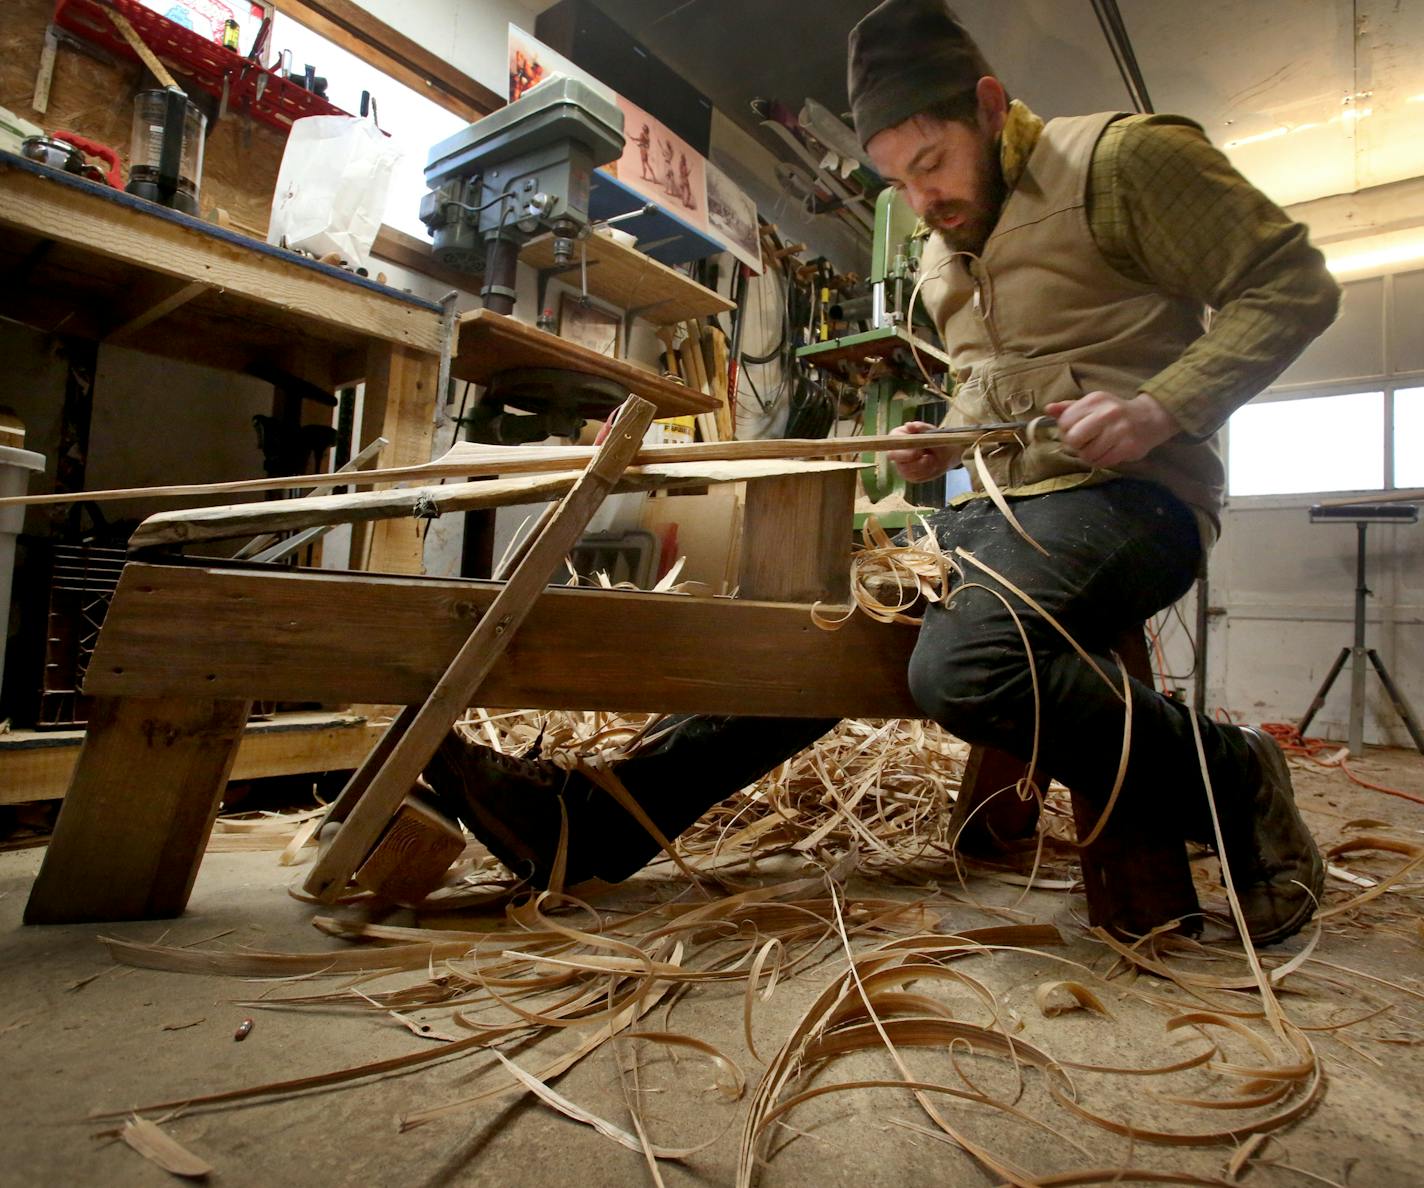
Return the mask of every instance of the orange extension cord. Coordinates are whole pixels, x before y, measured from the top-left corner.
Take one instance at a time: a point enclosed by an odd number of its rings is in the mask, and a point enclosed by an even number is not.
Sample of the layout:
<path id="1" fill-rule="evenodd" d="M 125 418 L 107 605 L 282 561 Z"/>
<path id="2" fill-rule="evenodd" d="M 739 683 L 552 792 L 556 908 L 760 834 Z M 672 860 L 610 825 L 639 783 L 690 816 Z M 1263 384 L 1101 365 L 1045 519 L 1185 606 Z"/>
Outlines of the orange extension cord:
<path id="1" fill-rule="evenodd" d="M 1424 797 L 1399 789 L 1366 780 L 1351 769 L 1343 757 L 1326 763 L 1318 758 L 1321 752 L 1339 750 L 1339 745 L 1316 738 L 1302 738 L 1293 723 L 1261 723 L 1261 729 L 1270 734 L 1287 754 L 1294 754 L 1314 760 L 1322 766 L 1337 767 L 1353 782 L 1365 788 L 1397 797 L 1419 804 L 1424 804 Z M 1155 674 L 1161 692 L 1165 694 L 1169 691 L 1168 669 L 1159 631 L 1150 618 L 1144 626 L 1156 659 Z M 1232 721 L 1231 712 L 1218 709 L 1216 716 L 1220 720 Z"/>
<path id="2" fill-rule="evenodd" d="M 1261 723 L 1261 729 L 1273 736 L 1285 752 L 1310 758 L 1323 766 L 1338 766 L 1351 781 L 1365 788 L 1408 800 L 1418 804 L 1424 804 L 1424 797 L 1405 791 L 1366 780 L 1354 772 L 1343 757 L 1338 761 L 1324 762 L 1319 759 L 1320 752 L 1339 750 L 1339 744 L 1327 742 L 1317 738 L 1302 738 L 1294 723 Z"/>

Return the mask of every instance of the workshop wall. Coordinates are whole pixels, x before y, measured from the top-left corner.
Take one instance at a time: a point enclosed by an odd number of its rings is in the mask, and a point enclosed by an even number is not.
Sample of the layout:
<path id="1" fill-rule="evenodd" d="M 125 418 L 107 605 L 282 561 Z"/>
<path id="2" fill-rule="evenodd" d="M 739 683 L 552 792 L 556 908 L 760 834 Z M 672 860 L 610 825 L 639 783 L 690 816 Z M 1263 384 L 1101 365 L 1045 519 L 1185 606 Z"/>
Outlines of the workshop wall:
<path id="1" fill-rule="evenodd" d="M 1302 716 L 1341 648 L 1352 642 L 1356 535 L 1352 524 L 1310 524 L 1307 509 L 1311 504 L 1342 496 L 1301 495 L 1234 499 L 1225 512 L 1222 537 L 1212 557 L 1208 656 L 1208 706 L 1228 708 L 1246 721 L 1296 721 Z M 1424 322 L 1424 270 L 1416 267 L 1392 275 L 1392 301 L 1383 301 L 1385 278 L 1366 277 L 1346 282 L 1342 318 L 1281 378 L 1281 383 L 1363 391 L 1391 376 L 1424 371 L 1417 331 Z M 1367 582 L 1374 595 L 1368 602 L 1367 645 L 1375 649 L 1417 712 L 1424 703 L 1424 526 L 1372 524 L 1368 530 Z M 1412 744 L 1372 669 L 1367 676 L 1366 741 L 1406 747 Z M 1347 734 L 1350 684 L 1347 671 L 1338 678 L 1309 731 L 1316 736 L 1342 738 Z M 1409 445 L 1417 454 L 1423 441 Z"/>

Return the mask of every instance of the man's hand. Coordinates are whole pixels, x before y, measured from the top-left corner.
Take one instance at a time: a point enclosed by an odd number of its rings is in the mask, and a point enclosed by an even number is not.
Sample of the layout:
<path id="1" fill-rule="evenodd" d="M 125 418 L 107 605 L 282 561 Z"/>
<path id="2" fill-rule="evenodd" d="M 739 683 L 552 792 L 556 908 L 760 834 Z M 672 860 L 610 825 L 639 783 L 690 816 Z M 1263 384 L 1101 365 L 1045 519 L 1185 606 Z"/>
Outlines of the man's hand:
<path id="1" fill-rule="evenodd" d="M 1142 392 L 1128 401 L 1104 391 L 1095 391 L 1075 400 L 1050 403 L 1045 411 L 1057 419 L 1061 439 L 1084 461 L 1092 465 L 1107 468 L 1140 460 L 1152 450 L 1178 434 L 1180 430 L 1174 419 L 1150 396 Z"/>
<path id="2" fill-rule="evenodd" d="M 925 482 L 939 477 L 959 464 L 963 449 L 951 446 L 932 449 L 906 449 L 890 451 L 888 456 L 905 481 L 909 483 Z M 897 427 L 891 431 L 891 435 L 911 435 L 935 431 L 936 427 L 926 422 L 912 421 Z"/>

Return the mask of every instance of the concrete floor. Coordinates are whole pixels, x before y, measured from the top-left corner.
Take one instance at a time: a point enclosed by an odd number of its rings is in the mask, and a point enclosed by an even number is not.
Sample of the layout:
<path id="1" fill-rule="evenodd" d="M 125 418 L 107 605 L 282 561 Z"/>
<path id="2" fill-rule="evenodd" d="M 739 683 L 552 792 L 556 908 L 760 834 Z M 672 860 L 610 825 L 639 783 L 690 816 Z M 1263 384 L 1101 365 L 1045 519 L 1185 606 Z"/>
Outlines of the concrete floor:
<path id="1" fill-rule="evenodd" d="M 183 946 L 213 940 L 214 948 L 316 951 L 343 947 L 309 927 L 314 911 L 283 892 L 302 875 L 267 853 L 209 854 L 185 917 L 171 922 L 24 929 L 20 916 L 41 852 L 0 852 L 0 1150 L 0 1185 L 159 1185 L 173 1179 L 85 1118 L 89 1112 L 268 1081 L 409 1052 L 427 1043 L 383 1016 L 250 1009 L 236 1004 L 273 988 L 238 979 L 118 968 L 95 939 L 102 934 Z M 650 1181 L 644 1159 L 529 1099 L 512 1096 L 400 1134 L 396 1116 L 460 1096 L 492 1062 L 474 1053 L 401 1077 L 224 1110 L 195 1110 L 165 1123 L 164 1130 L 215 1167 L 215 1182 L 231 1185 L 619 1185 Z M 1411 893 L 1385 895 L 1361 921 L 1334 919 L 1314 955 L 1405 986 L 1416 995 L 1375 987 L 1392 1011 L 1340 1034 L 1312 1032 L 1329 1078 L 1324 1098 L 1309 1115 L 1285 1130 L 1240 1181 L 1247 1185 L 1348 1184 L 1358 1188 L 1387 1188 L 1424 1183 L 1424 939 L 1417 872 Z M 993 1184 L 964 1153 L 898 1123 L 927 1126 L 925 1115 L 904 1091 L 859 1090 L 820 1099 L 795 1110 L 758 1177 L 763 1185 Z M 1104 995 L 1117 1017 L 1110 1023 L 1081 1012 L 1046 1020 L 1034 1006 L 1033 989 L 1045 981 L 1074 975 L 1036 953 L 987 958 L 973 970 L 1023 1020 L 1022 1036 L 1064 1058 L 1143 1067 L 1173 1058 L 1164 1018 L 1115 982 Z M 1201 1149 L 1137 1144 L 1073 1120 L 1030 1084 L 1019 1107 L 1064 1129 L 1092 1158 L 994 1111 L 944 1100 L 943 1108 L 971 1137 L 1037 1171 L 1125 1165 L 1220 1177 L 1233 1150 L 1229 1144 Z M 685 1161 L 659 1164 L 667 1185 L 732 1184 L 746 1099 L 732 1105 L 706 1093 L 706 1066 L 685 1063 L 646 1097 L 655 1142 L 688 1145 L 733 1123 L 713 1146 Z M 1301 802 L 1322 843 L 1334 842 L 1359 818 L 1389 822 L 1398 836 L 1424 841 L 1424 806 L 1361 789 L 1336 772 L 1312 771 L 1297 775 Z M 666 1026 L 714 1042 L 741 1065 L 753 1087 L 762 1069 L 742 1040 L 742 983 L 689 993 L 673 1010 Z M 1224 1125 L 1223 1120 L 1164 1101 L 1149 1077 L 1103 1084 L 1088 1077 L 1079 1084 L 1092 1108 L 1131 1115 L 1139 1125 Z M 844 966 L 833 958 L 784 983 L 757 1009 L 755 1027 L 764 1056 L 780 1044 L 817 992 Z M 620 1125 L 628 1125 L 611 1053 L 605 1048 L 557 1081 L 560 1092 Z M 1082 934 L 1079 898 L 1062 892 L 1034 892 L 1019 906 L 1032 917 L 1056 923 L 1070 942 L 1062 954 L 1105 968 L 1104 950 Z M 1401 752 L 1373 752 L 1356 767 L 1370 778 L 1424 795 L 1424 758 Z M 1365 1013 L 1367 1002 L 1305 990 L 1282 998 L 1292 1017 L 1318 1026 Z M 1002 921 L 990 912 L 955 901 L 967 890 L 947 881 L 937 902 L 943 931 Z M 836 1078 L 895 1074 L 881 1054 L 861 1054 L 835 1070 Z M 1398 855 L 1349 855 L 1339 864 L 1376 877 L 1401 865 Z M 985 907 L 1012 904 L 1018 891 L 978 878 L 966 888 Z M 667 895 L 670 883 L 646 877 L 615 893 L 611 903 Z M 923 893 L 882 879 L 857 891 L 904 898 Z M 1359 892 L 1331 879 L 1327 905 Z M 233 1030 L 246 1015 L 256 1020 L 249 1038 L 235 1044 Z M 1138 982 L 1171 999 L 1176 989 L 1145 978 Z M 952 1080 L 942 1061 L 925 1075 Z"/>

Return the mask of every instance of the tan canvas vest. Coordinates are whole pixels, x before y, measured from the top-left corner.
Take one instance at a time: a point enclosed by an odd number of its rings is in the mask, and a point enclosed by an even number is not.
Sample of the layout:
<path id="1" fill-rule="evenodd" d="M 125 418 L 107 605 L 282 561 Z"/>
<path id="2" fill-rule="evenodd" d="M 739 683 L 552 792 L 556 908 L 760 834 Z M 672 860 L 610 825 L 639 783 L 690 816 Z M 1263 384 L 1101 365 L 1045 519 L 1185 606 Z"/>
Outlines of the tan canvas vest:
<path id="1" fill-rule="evenodd" d="M 1122 114 L 1107 113 L 1048 121 L 980 256 L 952 252 L 937 235 L 931 238 L 922 262 L 926 300 L 952 360 L 956 387 L 947 426 L 1029 418 L 1043 412 L 1048 404 L 1100 389 L 1130 399 L 1142 383 L 1176 360 L 1205 329 L 1205 309 L 1199 302 L 1171 295 L 1123 276 L 1103 259 L 1088 224 L 1086 200 L 1093 151 L 1105 129 Z M 1155 449 L 1141 462 L 1116 467 L 1113 473 L 1157 481 L 1217 524 L 1225 479 L 1215 437 L 1201 442 L 1182 435 Z M 1073 476 L 1110 477 L 1073 457 L 1060 443 L 1050 441 L 999 446 L 985 453 L 986 467 L 1000 488 L 1022 488 L 1052 480 L 1073 486 Z M 982 486 L 971 460 L 966 459 L 976 489 Z"/>

